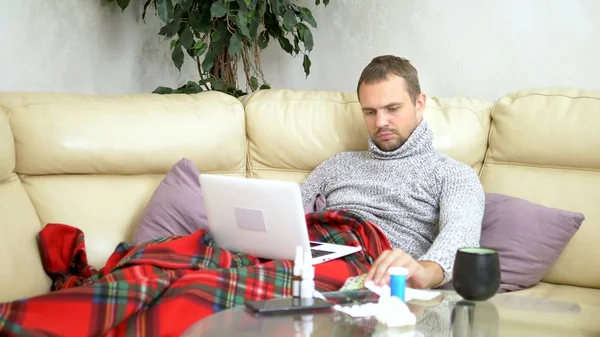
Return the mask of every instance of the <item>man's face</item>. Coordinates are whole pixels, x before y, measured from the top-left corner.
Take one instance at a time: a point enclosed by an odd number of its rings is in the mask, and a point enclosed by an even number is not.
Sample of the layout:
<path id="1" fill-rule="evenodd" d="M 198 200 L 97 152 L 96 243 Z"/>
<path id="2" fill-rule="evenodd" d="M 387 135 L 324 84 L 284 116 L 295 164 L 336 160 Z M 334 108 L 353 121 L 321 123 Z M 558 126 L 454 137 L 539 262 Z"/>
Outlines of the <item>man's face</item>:
<path id="1" fill-rule="evenodd" d="M 396 76 L 393 76 L 386 80 L 377 83 L 369 84 L 361 84 L 359 92 L 359 99 L 368 131 L 377 147 L 383 151 L 393 151 L 401 147 L 406 141 L 421 121 L 426 98 L 424 94 L 420 94 L 415 105 L 410 98 L 404 78 Z"/>

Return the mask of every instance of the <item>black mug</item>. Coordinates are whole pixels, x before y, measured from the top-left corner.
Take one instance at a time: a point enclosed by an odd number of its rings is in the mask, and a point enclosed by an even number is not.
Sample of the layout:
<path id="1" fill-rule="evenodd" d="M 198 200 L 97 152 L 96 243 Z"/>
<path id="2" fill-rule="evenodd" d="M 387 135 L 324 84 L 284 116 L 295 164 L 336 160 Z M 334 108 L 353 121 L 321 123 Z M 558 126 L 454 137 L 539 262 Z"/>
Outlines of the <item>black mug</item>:
<path id="1" fill-rule="evenodd" d="M 488 248 L 459 248 L 456 254 L 453 268 L 452 283 L 455 291 L 466 300 L 473 301 L 484 301 L 494 296 L 500 287 L 501 275 L 499 255 L 496 250 Z"/>

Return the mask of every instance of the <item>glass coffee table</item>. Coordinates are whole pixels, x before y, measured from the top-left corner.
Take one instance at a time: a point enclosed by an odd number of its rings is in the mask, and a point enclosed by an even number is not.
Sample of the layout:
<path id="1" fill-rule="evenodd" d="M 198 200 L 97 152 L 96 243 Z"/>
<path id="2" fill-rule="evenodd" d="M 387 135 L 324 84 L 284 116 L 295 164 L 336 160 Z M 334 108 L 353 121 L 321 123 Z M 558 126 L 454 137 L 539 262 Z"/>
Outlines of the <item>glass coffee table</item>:
<path id="1" fill-rule="evenodd" d="M 182 336 L 202 336 L 206 337 L 237 336 L 243 337 L 256 336 L 295 336 L 302 337 L 315 336 L 341 337 L 362 336 L 403 336 L 519 336 L 569 336 L 552 329 L 525 329 L 521 332 L 519 327 L 507 326 L 501 321 L 498 306 L 523 305 L 525 299 L 521 296 L 507 296 L 497 295 L 488 301 L 478 302 L 465 301 L 453 291 L 439 289 L 440 295 L 431 301 L 412 301 L 408 303 L 410 309 L 417 318 L 416 326 L 397 328 L 390 328 L 381 324 L 374 318 L 355 318 L 333 309 L 297 315 L 256 315 L 246 309 L 243 305 L 219 312 L 203 319 L 192 325 Z M 556 306 L 558 303 L 544 302 L 532 297 L 536 304 L 528 310 L 543 310 L 545 306 Z M 577 304 L 562 302 L 564 310 L 578 311 Z M 328 299 L 330 294 L 336 293 L 323 293 Z"/>

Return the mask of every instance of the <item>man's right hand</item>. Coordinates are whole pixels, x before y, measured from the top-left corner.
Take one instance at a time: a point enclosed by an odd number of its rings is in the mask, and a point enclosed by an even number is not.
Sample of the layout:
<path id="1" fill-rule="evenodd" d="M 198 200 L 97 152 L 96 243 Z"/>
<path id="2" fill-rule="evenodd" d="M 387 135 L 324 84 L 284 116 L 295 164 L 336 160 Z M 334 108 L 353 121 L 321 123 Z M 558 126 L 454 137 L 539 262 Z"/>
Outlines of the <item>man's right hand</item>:
<path id="1" fill-rule="evenodd" d="M 388 272 L 388 268 L 393 267 L 402 267 L 408 269 L 407 286 L 417 289 L 429 288 L 441 281 L 440 276 L 441 268 L 435 264 L 427 261 L 420 263 L 413 259 L 412 256 L 399 249 L 384 251 L 376 260 L 367 274 L 365 281 L 373 281 L 376 285 L 381 286 L 385 285 L 389 283 L 390 276 Z M 436 270 L 436 265 L 439 270 Z"/>

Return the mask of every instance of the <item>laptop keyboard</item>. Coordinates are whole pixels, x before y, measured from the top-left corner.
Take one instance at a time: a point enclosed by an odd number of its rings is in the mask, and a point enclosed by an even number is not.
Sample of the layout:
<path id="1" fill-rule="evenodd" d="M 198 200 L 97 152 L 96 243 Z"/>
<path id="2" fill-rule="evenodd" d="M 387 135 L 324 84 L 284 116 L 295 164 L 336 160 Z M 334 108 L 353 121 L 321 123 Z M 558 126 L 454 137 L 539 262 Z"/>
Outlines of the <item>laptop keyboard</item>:
<path id="1" fill-rule="evenodd" d="M 311 250 L 311 254 L 313 258 L 319 257 L 325 255 L 331 254 L 331 252 L 322 250 L 312 249 Z"/>

